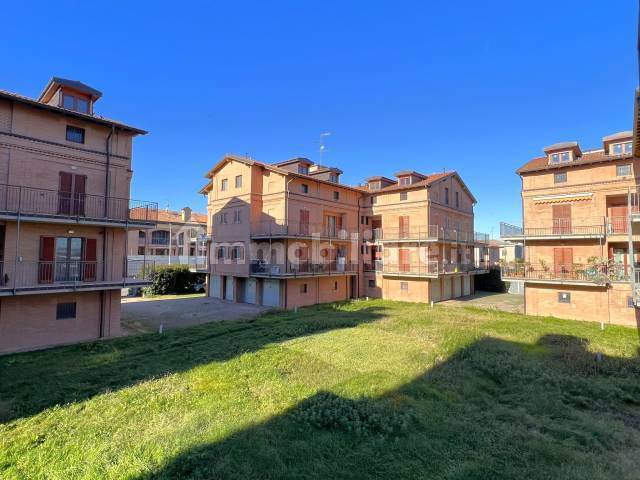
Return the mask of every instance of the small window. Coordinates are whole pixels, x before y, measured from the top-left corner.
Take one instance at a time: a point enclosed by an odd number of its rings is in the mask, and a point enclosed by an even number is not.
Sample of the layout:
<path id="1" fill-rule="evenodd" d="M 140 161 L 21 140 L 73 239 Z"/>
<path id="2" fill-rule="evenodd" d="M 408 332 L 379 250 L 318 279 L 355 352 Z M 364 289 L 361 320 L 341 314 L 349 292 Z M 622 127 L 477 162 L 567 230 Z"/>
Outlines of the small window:
<path id="1" fill-rule="evenodd" d="M 333 199 L 335 200 L 339 200 L 339 193 L 338 191 L 334 191 L 333 194 Z"/>
<path id="2" fill-rule="evenodd" d="M 612 145 L 611 149 L 611 153 L 615 155 L 619 155 L 631 153 L 632 151 L 632 142 L 627 142 L 623 143 L 620 143 Z"/>
<path id="3" fill-rule="evenodd" d="M 334 287 L 333 289 L 337 291 L 338 289 L 338 282 L 336 281 L 334 281 Z"/>
<path id="4" fill-rule="evenodd" d="M 448 205 L 449 205 L 449 188 L 447 187 L 445 187 L 445 204 Z"/>
<path id="5" fill-rule="evenodd" d="M 630 176 L 631 174 L 631 165 L 627 164 L 628 165 L 617 165 L 616 168 L 616 176 Z"/>
<path id="6" fill-rule="evenodd" d="M 232 247 L 231 254 L 231 258 L 235 260 L 242 259 L 243 259 L 244 255 L 243 254 L 243 247 L 239 246 L 234 246 L 236 247 Z"/>
<path id="7" fill-rule="evenodd" d="M 407 192 L 401 192 L 400 195 L 400 201 L 406 201 L 407 199 Z"/>
<path id="8" fill-rule="evenodd" d="M 338 175 L 334 173 L 331 173 L 329 177 L 329 181 L 333 183 L 338 183 Z"/>
<path id="9" fill-rule="evenodd" d="M 144 255 L 145 253 L 145 248 L 144 246 L 140 246 L 139 248 L 138 246 L 138 255 Z"/>
<path id="10" fill-rule="evenodd" d="M 227 214 L 226 212 L 219 214 L 219 223 L 222 224 L 227 224 Z"/>
<path id="11" fill-rule="evenodd" d="M 555 173 L 554 176 L 554 183 L 566 183 L 567 179 L 567 173 L 565 172 L 561 172 L 559 173 Z"/>
<path id="12" fill-rule="evenodd" d="M 551 162 L 554 163 L 559 163 L 560 159 L 560 157 L 558 153 L 556 153 L 551 155 Z"/>
<path id="13" fill-rule="evenodd" d="M 372 196 L 371 199 L 371 204 L 373 205 L 377 203 L 377 198 L 376 196 Z"/>
<path id="14" fill-rule="evenodd" d="M 146 232 L 142 230 L 140 230 L 138 235 L 140 239 L 144 239 L 146 236 Z"/>
<path id="15" fill-rule="evenodd" d="M 630 308 L 634 308 L 633 296 L 627 296 L 627 307 Z"/>
<path id="16" fill-rule="evenodd" d="M 455 192 L 455 204 L 456 208 L 459 208 L 459 192 Z"/>
<path id="17" fill-rule="evenodd" d="M 375 288 L 375 280 L 371 279 L 369 279 L 368 282 L 368 287 L 371 288 Z"/>
<path id="18" fill-rule="evenodd" d="M 306 294 L 308 290 L 308 286 L 307 283 L 304 283 L 300 285 L 300 293 L 302 294 Z"/>
<path id="19" fill-rule="evenodd" d="M 400 289 L 404 291 L 408 291 L 408 282 L 400 282 Z"/>
<path id="20" fill-rule="evenodd" d="M 624 153 L 632 153 L 632 142 L 629 142 L 624 144 Z"/>
<path id="21" fill-rule="evenodd" d="M 568 292 L 559 292 L 558 295 L 558 302 L 560 303 L 564 303 L 568 304 L 571 303 L 571 294 Z"/>
<path id="22" fill-rule="evenodd" d="M 217 258 L 220 259 L 224 259 L 225 257 L 225 247 L 218 247 L 217 252 Z"/>
<path id="23" fill-rule="evenodd" d="M 56 311 L 56 319 L 69 319 L 76 318 L 76 302 L 66 302 L 64 303 L 58 303 Z"/>
<path id="24" fill-rule="evenodd" d="M 242 186 L 242 175 L 239 175 L 235 177 L 235 188 L 241 188 Z"/>
<path id="25" fill-rule="evenodd" d="M 72 95 L 63 94 L 63 107 L 67 109 L 76 111 L 82 113 L 89 114 L 89 104 L 88 100 L 76 97 Z"/>
<path id="26" fill-rule="evenodd" d="M 570 156 L 569 152 L 563 152 L 560 154 L 560 158 L 561 162 L 566 162 L 570 161 Z"/>
<path id="27" fill-rule="evenodd" d="M 221 184 L 221 191 L 227 191 L 228 187 L 228 179 L 222 179 Z"/>
<path id="28" fill-rule="evenodd" d="M 307 192 L 308 194 L 308 185 L 306 184 L 302 184 L 301 187 L 301 192 L 306 194 Z"/>
<path id="29" fill-rule="evenodd" d="M 306 175 L 308 174 L 308 166 L 304 165 L 298 165 L 298 173 Z"/>
<path id="30" fill-rule="evenodd" d="M 84 144 L 85 140 L 85 129 L 77 127 L 71 126 L 66 126 L 66 140 L 72 142 Z"/>
<path id="31" fill-rule="evenodd" d="M 234 222 L 235 224 L 239 224 L 242 223 L 241 218 L 241 211 L 239 210 L 235 210 L 234 213 Z"/>
<path id="32" fill-rule="evenodd" d="M 399 180 L 399 184 L 402 185 L 407 185 L 411 184 L 411 177 L 409 176 L 404 176 L 406 177 L 401 177 Z"/>

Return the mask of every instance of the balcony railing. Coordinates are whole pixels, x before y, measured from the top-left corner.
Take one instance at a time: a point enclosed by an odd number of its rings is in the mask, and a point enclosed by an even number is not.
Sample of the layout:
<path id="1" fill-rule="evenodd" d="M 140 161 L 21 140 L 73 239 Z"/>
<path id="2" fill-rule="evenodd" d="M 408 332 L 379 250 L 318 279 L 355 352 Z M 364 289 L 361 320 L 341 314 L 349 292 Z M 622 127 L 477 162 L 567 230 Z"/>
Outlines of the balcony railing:
<path id="1" fill-rule="evenodd" d="M 309 238 L 315 237 L 336 239 L 341 240 L 349 240 L 357 238 L 358 232 L 348 230 L 336 225 L 317 223 L 295 222 L 290 222 L 283 220 L 274 220 L 270 221 L 253 222 L 251 226 L 251 233 L 252 237 L 275 237 L 279 236 Z"/>
<path id="2" fill-rule="evenodd" d="M 357 273 L 357 263 L 337 261 L 323 262 L 289 262 L 282 264 L 270 264 L 258 261 L 252 261 L 250 265 L 250 272 L 254 274 L 272 276 L 302 276 L 325 275 L 342 275 L 346 273 Z"/>
<path id="3" fill-rule="evenodd" d="M 35 261 L 11 262 L 0 262 L 0 290 L 29 290 L 76 289 L 104 286 L 120 286 L 141 285 L 149 283 L 150 276 L 155 266 L 153 261 L 134 261 L 128 260 L 123 264 L 107 264 L 105 270 L 102 262 L 90 261 Z"/>
<path id="4" fill-rule="evenodd" d="M 596 284 L 604 284 L 613 281 L 630 281 L 631 267 L 620 264 L 611 265 L 601 264 L 561 264 L 555 265 L 539 264 L 527 264 L 519 263 L 517 264 L 503 265 L 501 268 L 501 274 L 504 279 L 522 279 L 544 281 L 561 281 L 590 282 Z"/>
<path id="5" fill-rule="evenodd" d="M 450 263 L 439 261 L 430 261 L 426 262 L 394 263 L 383 263 L 382 272 L 388 274 L 414 276 L 435 276 L 447 274 L 464 273 L 472 272 L 481 269 L 472 264 L 454 263 Z"/>
<path id="6" fill-rule="evenodd" d="M 100 221 L 124 223 L 138 223 L 153 224 L 157 222 L 158 214 L 158 206 L 156 202 L 151 202 L 86 194 L 78 194 L 38 188 L 0 184 L 0 215 L 25 216 L 34 216 L 71 219 L 75 221 Z"/>
<path id="7" fill-rule="evenodd" d="M 427 225 L 423 226 L 412 226 L 404 228 L 392 227 L 380 229 L 376 237 L 383 241 L 432 241 L 443 240 L 464 243 L 482 242 L 488 240 L 488 235 L 476 232 L 472 232 L 442 227 L 435 225 Z"/>
<path id="8" fill-rule="evenodd" d="M 628 234 L 628 220 L 629 220 L 627 216 L 614 216 L 607 218 L 607 231 L 606 229 L 608 235 L 623 234 Z"/>
<path id="9" fill-rule="evenodd" d="M 518 226 L 503 222 L 500 222 L 500 238 L 507 238 L 520 237 L 524 236 L 523 228 Z"/>
<path id="10" fill-rule="evenodd" d="M 373 271 L 378 272 L 382 271 L 383 267 L 383 261 L 381 260 L 376 260 L 373 262 L 364 262 L 363 266 L 363 270 L 369 272 Z"/>

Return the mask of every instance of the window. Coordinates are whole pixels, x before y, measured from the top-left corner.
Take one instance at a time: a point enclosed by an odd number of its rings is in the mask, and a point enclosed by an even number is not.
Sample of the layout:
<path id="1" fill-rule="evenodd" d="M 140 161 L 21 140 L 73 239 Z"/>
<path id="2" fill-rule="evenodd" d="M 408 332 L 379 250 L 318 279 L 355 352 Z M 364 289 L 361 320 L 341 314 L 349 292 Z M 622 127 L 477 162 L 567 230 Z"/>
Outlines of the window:
<path id="1" fill-rule="evenodd" d="M 400 289 L 404 291 L 408 291 L 408 282 L 400 282 Z"/>
<path id="2" fill-rule="evenodd" d="M 371 288 L 375 288 L 375 280 L 371 279 L 369 279 L 368 282 L 368 287 Z"/>
<path id="3" fill-rule="evenodd" d="M 220 259 L 224 259 L 225 257 L 225 247 L 218 247 L 217 252 L 217 258 Z"/>
<path id="4" fill-rule="evenodd" d="M 179 247 L 177 251 L 177 255 L 179 256 L 183 256 L 184 254 L 184 249 L 183 247 Z"/>
<path id="5" fill-rule="evenodd" d="M 401 177 L 399 180 L 399 184 L 402 185 L 407 185 L 411 184 L 411 177 L 409 176 L 404 176 L 406 177 Z"/>
<path id="6" fill-rule="evenodd" d="M 372 190 L 377 190 L 381 188 L 381 182 L 377 181 L 375 182 L 370 182 L 369 185 L 369 189 Z"/>
<path id="7" fill-rule="evenodd" d="M 371 204 L 373 205 L 377 203 L 377 197 L 373 196 L 371 198 Z"/>
<path id="8" fill-rule="evenodd" d="M 144 239 L 146 236 L 146 232 L 141 230 L 140 230 L 138 234 L 139 239 Z"/>
<path id="9" fill-rule="evenodd" d="M 298 173 L 306 175 L 308 174 L 308 166 L 304 165 L 298 165 Z"/>
<path id="10" fill-rule="evenodd" d="M 72 142 L 84 144 L 85 140 L 85 129 L 77 127 L 71 126 L 66 126 L 66 140 Z"/>
<path id="11" fill-rule="evenodd" d="M 153 231 L 151 235 L 151 243 L 155 245 L 169 245 L 169 232 L 164 230 L 160 230 L 156 231 Z"/>
<path id="12" fill-rule="evenodd" d="M 338 282 L 336 281 L 334 281 L 334 287 L 333 289 L 337 291 L 338 289 Z"/>
<path id="13" fill-rule="evenodd" d="M 88 100 L 77 97 L 67 94 L 63 94 L 63 107 L 67 109 L 76 111 L 82 113 L 89 113 L 89 104 Z"/>
<path id="14" fill-rule="evenodd" d="M 449 203 L 449 188 L 447 187 L 445 187 L 445 204 L 448 205 Z"/>
<path id="15" fill-rule="evenodd" d="M 401 192 L 400 195 L 400 201 L 406 201 L 407 199 L 407 192 Z"/>
<path id="16" fill-rule="evenodd" d="M 76 302 L 66 302 L 64 303 L 58 303 L 56 310 L 56 319 L 71 319 L 76 318 Z"/>
<path id="17" fill-rule="evenodd" d="M 567 173 L 565 172 L 561 172 L 559 173 L 555 173 L 554 176 L 554 183 L 566 183 L 567 179 Z"/>
<path id="18" fill-rule="evenodd" d="M 226 224 L 228 223 L 227 218 L 227 213 L 225 212 L 219 214 L 219 223 L 222 224 Z"/>
<path id="19" fill-rule="evenodd" d="M 558 302 L 561 303 L 567 303 L 567 304 L 571 303 L 571 294 L 568 292 L 559 292 L 558 295 Z"/>
<path id="20" fill-rule="evenodd" d="M 333 199 L 335 200 L 339 200 L 339 193 L 338 191 L 334 191 L 333 194 Z"/>
<path id="21" fill-rule="evenodd" d="M 138 255 L 145 255 L 145 247 L 143 246 L 139 246 L 138 249 Z"/>
<path id="22" fill-rule="evenodd" d="M 333 183 L 338 183 L 338 175 L 334 173 L 331 173 L 329 177 L 329 181 Z"/>
<path id="23" fill-rule="evenodd" d="M 615 155 L 627 154 L 632 152 L 632 142 L 627 142 L 623 143 L 613 144 L 611 147 L 611 153 Z"/>
<path id="24" fill-rule="evenodd" d="M 226 179 L 222 179 L 221 184 L 221 191 L 226 191 L 228 187 L 228 180 Z"/>
<path id="25" fill-rule="evenodd" d="M 239 210 L 235 210 L 234 213 L 234 222 L 235 224 L 239 224 L 242 223 L 241 218 L 241 211 Z"/>
<path id="26" fill-rule="evenodd" d="M 455 204 L 456 208 L 459 208 L 459 192 L 456 191 L 455 194 Z"/>
<path id="27" fill-rule="evenodd" d="M 235 178 L 235 188 L 241 188 L 242 186 L 242 175 L 237 175 Z"/>
<path id="28" fill-rule="evenodd" d="M 178 245 L 184 245 L 184 232 L 180 232 L 178 236 Z"/>
<path id="29" fill-rule="evenodd" d="M 562 152 L 558 153 L 555 153 L 551 155 L 551 163 L 569 162 L 571 160 L 571 156 L 570 152 Z"/>
<path id="30" fill-rule="evenodd" d="M 617 165 L 616 168 L 616 176 L 630 176 L 631 174 L 631 165 L 627 164 L 628 165 Z"/>
<path id="31" fill-rule="evenodd" d="M 243 247 L 239 246 L 233 246 L 231 252 L 231 258 L 235 260 L 243 259 L 244 258 L 244 254 Z"/>
<path id="32" fill-rule="evenodd" d="M 307 192 L 308 194 L 308 185 L 306 184 L 302 184 L 301 187 L 301 192 L 306 194 Z"/>
<path id="33" fill-rule="evenodd" d="M 300 293 L 302 294 L 306 294 L 308 290 L 308 286 L 307 283 L 304 283 L 300 285 Z"/>

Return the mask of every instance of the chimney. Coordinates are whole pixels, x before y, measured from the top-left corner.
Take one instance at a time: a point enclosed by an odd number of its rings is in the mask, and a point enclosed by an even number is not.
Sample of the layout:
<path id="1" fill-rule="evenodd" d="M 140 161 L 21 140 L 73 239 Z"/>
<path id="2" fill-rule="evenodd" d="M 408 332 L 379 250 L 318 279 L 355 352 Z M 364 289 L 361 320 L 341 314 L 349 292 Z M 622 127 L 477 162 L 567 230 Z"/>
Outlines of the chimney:
<path id="1" fill-rule="evenodd" d="M 192 212 L 191 208 L 187 207 L 185 207 L 181 209 L 181 218 L 183 222 L 187 222 L 190 221 L 191 217 L 191 212 Z"/>

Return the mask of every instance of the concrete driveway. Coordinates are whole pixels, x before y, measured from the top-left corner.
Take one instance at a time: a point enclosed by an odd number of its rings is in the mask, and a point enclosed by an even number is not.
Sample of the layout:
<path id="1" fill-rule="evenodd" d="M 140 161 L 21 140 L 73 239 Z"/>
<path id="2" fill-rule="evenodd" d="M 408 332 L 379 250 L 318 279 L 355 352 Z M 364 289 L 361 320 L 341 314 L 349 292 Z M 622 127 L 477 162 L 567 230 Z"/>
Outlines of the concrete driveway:
<path id="1" fill-rule="evenodd" d="M 252 318 L 269 309 L 265 307 L 240 303 L 233 303 L 213 298 L 202 296 L 190 296 L 183 298 L 177 297 L 161 298 L 124 298 L 122 303 L 121 327 L 124 335 L 154 331 L 158 331 L 161 323 L 165 329 L 185 327 L 205 323 L 224 320 L 235 320 Z"/>
<path id="2" fill-rule="evenodd" d="M 504 311 L 518 313 L 524 313 L 524 299 L 523 295 L 503 293 L 498 293 L 481 291 L 478 291 L 473 295 L 462 297 L 441 302 L 440 305 L 461 306 L 472 306 L 484 308 L 493 308 Z"/>

